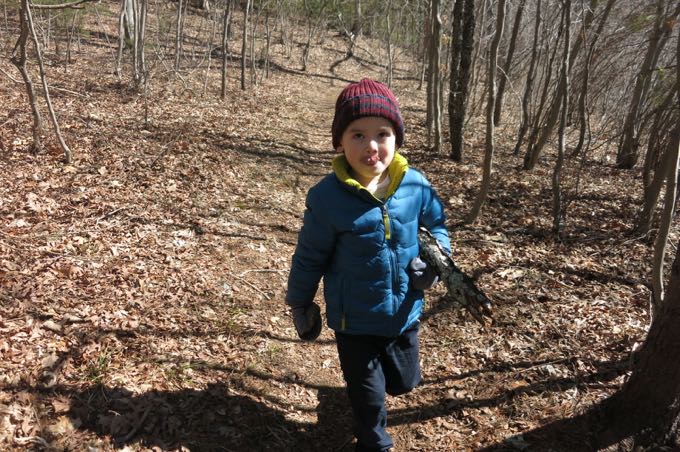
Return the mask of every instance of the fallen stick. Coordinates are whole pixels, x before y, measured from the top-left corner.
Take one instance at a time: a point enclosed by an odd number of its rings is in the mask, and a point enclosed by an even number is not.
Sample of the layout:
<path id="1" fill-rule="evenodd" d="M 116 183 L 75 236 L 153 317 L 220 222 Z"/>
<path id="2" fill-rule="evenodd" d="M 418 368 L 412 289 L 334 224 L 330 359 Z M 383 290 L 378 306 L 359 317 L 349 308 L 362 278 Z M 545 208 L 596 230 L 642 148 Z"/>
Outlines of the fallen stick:
<path id="1" fill-rule="evenodd" d="M 475 284 L 472 279 L 461 271 L 456 265 L 451 257 L 428 230 L 422 227 L 418 236 L 420 251 L 420 258 L 434 268 L 440 279 L 445 285 L 449 296 L 457 304 L 463 307 L 479 322 L 485 326 L 492 318 L 492 305 L 490 300 Z"/>

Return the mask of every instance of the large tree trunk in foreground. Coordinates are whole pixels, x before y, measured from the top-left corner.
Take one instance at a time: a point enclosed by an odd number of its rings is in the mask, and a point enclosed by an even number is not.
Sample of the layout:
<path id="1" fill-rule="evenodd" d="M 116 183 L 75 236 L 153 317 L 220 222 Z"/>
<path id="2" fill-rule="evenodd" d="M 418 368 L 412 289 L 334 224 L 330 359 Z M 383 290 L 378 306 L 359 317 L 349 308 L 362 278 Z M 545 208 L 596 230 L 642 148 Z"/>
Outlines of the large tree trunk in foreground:
<path id="1" fill-rule="evenodd" d="M 637 446 L 669 446 L 678 444 L 678 427 L 680 423 L 680 360 L 678 356 L 680 352 L 680 276 L 680 253 L 676 253 L 667 294 L 659 313 L 654 319 L 647 337 L 637 356 L 631 377 L 622 389 L 603 403 L 603 423 L 606 427 L 603 434 L 599 435 L 599 446 L 604 447 L 618 443 L 627 442 L 626 448 Z"/>

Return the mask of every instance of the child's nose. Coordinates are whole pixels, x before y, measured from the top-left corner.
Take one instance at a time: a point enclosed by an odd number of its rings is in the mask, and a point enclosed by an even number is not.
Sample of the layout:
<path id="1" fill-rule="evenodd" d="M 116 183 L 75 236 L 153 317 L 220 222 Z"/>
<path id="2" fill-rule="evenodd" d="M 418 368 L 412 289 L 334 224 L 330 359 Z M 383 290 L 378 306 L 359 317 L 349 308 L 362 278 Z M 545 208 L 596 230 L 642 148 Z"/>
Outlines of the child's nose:
<path id="1" fill-rule="evenodd" d="M 377 152 L 379 147 L 378 141 L 374 139 L 371 139 L 369 142 L 369 150 L 373 153 Z"/>

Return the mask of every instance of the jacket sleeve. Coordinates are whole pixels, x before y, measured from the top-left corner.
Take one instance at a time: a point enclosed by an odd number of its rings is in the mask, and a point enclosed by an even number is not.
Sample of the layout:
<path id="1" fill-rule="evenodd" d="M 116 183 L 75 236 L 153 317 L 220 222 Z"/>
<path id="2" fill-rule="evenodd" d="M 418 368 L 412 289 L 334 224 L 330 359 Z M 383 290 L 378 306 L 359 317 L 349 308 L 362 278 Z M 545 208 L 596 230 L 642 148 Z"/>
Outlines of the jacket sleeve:
<path id="1" fill-rule="evenodd" d="M 320 280 L 326 271 L 333 253 L 335 245 L 335 231 L 332 225 L 326 218 L 323 203 L 316 198 L 311 190 L 307 197 L 303 225 L 299 233 L 297 246 L 293 256 L 289 275 L 286 302 L 291 307 L 305 306 L 312 303 L 318 288 Z"/>
<path id="2" fill-rule="evenodd" d="M 451 246 L 448 233 L 445 224 L 446 217 L 444 211 L 444 206 L 436 192 L 424 176 L 422 176 L 423 196 L 422 206 L 419 220 L 419 224 L 429 230 L 435 237 L 439 243 L 444 248 L 451 254 Z"/>

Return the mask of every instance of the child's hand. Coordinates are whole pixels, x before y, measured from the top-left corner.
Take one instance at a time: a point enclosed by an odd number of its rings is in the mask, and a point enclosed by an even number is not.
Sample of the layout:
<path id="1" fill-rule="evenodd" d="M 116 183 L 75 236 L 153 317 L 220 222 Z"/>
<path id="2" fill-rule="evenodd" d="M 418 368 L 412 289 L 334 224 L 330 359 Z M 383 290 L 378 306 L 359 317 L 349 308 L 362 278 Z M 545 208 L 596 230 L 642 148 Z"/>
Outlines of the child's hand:
<path id="1" fill-rule="evenodd" d="M 425 290 L 434 286 L 438 281 L 438 276 L 433 268 L 429 266 L 418 257 L 414 257 L 409 264 L 409 272 L 410 274 L 412 287 L 418 290 Z"/>
<path id="2" fill-rule="evenodd" d="M 290 309 L 293 317 L 293 322 L 299 337 L 305 341 L 313 341 L 320 335 L 322 324 L 319 305 L 312 303 L 306 306 L 294 307 Z"/>

